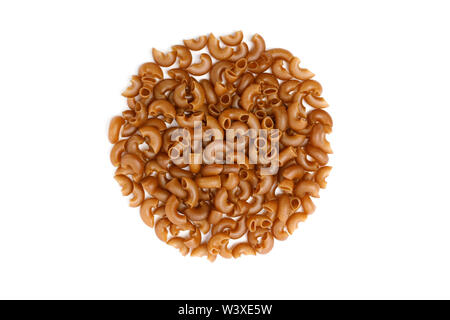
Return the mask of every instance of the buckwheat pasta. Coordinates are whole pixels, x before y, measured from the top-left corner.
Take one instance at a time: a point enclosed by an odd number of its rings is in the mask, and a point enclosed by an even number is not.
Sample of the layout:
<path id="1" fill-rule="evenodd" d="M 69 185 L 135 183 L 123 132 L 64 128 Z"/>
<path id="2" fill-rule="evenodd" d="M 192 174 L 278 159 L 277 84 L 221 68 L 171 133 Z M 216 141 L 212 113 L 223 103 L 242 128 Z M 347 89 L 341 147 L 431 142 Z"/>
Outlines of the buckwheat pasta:
<path id="1" fill-rule="evenodd" d="M 122 94 L 126 101 L 126 110 L 110 120 L 107 135 L 112 145 L 110 160 L 115 169 L 114 177 L 123 196 L 128 196 L 130 207 L 139 207 L 140 216 L 145 225 L 155 229 L 155 234 L 160 240 L 177 249 L 183 256 L 204 257 L 213 262 L 219 256 L 226 259 L 268 253 L 274 248 L 275 240 L 284 241 L 317 209 L 313 201 L 326 186 L 332 167 L 328 165 L 333 150 L 327 137 L 333 130 L 333 117 L 324 109 L 330 106 L 322 95 L 323 89 L 320 83 L 313 79 L 314 73 L 305 68 L 298 58 L 284 48 L 267 49 L 265 40 L 258 34 L 253 35 L 250 42 L 245 42 L 242 30 L 215 37 L 212 33 L 174 44 L 169 51 L 163 52 L 153 47 L 151 54 L 154 59 L 141 65 Z"/>

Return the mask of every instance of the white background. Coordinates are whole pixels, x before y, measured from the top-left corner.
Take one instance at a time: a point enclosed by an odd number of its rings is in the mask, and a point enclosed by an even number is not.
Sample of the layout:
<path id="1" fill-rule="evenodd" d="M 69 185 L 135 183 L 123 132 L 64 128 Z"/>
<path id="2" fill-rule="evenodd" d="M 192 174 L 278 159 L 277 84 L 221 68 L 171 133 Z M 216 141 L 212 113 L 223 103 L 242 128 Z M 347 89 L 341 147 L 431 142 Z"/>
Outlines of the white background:
<path id="1" fill-rule="evenodd" d="M 171 1 L 5 1 L 0 4 L 0 64 L 1 116 L 0 187 L 0 298 L 175 298 L 182 299 L 247 298 L 251 299 L 350 298 L 450 298 L 449 118 L 450 114 L 449 91 L 450 58 L 448 2 L 442 1 Z M 152 46 L 164 50 L 184 39 L 211 32 L 220 35 L 243 29 L 247 36 L 257 32 L 265 38 L 268 47 L 284 47 L 300 57 L 303 65 L 313 71 L 322 85 L 336 124 L 331 139 L 335 153 L 332 158 L 334 168 L 326 190 L 322 191 L 315 214 L 285 242 L 277 242 L 269 255 L 230 260 L 219 259 L 212 264 L 205 260 L 183 257 L 174 249 L 161 243 L 141 221 L 137 209 L 130 208 L 112 177 L 114 170 L 109 161 L 108 120 L 125 108 L 125 102 L 120 94 L 139 65 L 149 60 Z"/>

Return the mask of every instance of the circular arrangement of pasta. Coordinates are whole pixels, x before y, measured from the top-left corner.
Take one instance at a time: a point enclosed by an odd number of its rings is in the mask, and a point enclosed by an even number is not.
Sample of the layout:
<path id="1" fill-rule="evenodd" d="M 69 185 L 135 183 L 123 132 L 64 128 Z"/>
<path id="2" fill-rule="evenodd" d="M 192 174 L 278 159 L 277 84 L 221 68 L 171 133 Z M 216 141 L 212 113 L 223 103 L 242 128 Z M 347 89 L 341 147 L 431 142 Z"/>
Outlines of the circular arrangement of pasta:
<path id="1" fill-rule="evenodd" d="M 126 99 L 127 109 L 111 120 L 108 134 L 109 140 L 113 145 L 109 159 L 116 168 L 114 179 L 120 184 L 123 196 L 130 196 L 130 207 L 140 207 L 140 215 L 144 223 L 155 230 L 156 236 L 162 241 L 178 249 L 181 254 L 207 258 L 213 262 L 219 254 L 222 258 L 238 258 L 244 255 L 266 254 L 273 249 L 275 239 L 285 241 L 316 208 L 311 198 L 318 198 L 320 189 L 325 187 L 331 167 L 327 166 L 332 149 L 326 137 L 332 130 L 333 122 L 331 116 L 323 109 L 329 106 L 322 96 L 322 86 L 315 80 L 312 72 L 300 66 L 300 60 L 287 50 L 279 48 L 267 49 L 264 39 L 256 33 L 248 43 L 243 41 L 243 33 L 239 31 L 217 38 L 212 34 L 184 41 L 165 53 L 153 48 L 152 53 L 154 62 L 146 62 L 140 66 L 137 74 L 132 76 L 130 85 L 122 94 Z"/>

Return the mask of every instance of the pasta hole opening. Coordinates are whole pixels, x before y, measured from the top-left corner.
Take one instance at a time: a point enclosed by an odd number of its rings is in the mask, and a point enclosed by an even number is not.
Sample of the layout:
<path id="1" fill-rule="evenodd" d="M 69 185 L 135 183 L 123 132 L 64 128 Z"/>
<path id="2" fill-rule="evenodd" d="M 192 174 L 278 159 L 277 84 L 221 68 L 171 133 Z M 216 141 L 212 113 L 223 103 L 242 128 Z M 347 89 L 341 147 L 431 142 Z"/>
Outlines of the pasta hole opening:
<path id="1" fill-rule="evenodd" d="M 265 228 L 267 228 L 271 227 L 272 224 L 271 221 L 267 220 L 263 220 L 265 221 L 262 221 L 261 226 Z M 263 238 L 264 240 L 264 235 Z"/>
<path id="2" fill-rule="evenodd" d="M 226 118 L 223 123 L 223 126 L 225 129 L 229 129 L 231 126 L 231 119 L 227 118 Z"/>
<path id="3" fill-rule="evenodd" d="M 293 199 L 291 199 L 291 207 L 294 209 L 298 209 L 300 206 L 300 200 L 295 198 Z"/>
<path id="4" fill-rule="evenodd" d="M 226 104 L 230 102 L 231 100 L 230 96 L 227 94 L 223 95 L 221 98 L 221 102 L 224 104 Z"/>
<path id="5" fill-rule="evenodd" d="M 249 115 L 241 115 L 240 117 L 240 121 L 247 122 L 249 119 Z"/>
<path id="6" fill-rule="evenodd" d="M 239 60 L 238 60 L 236 64 L 239 69 L 245 69 L 246 65 L 247 65 L 246 60 L 247 59 L 241 59 Z"/>

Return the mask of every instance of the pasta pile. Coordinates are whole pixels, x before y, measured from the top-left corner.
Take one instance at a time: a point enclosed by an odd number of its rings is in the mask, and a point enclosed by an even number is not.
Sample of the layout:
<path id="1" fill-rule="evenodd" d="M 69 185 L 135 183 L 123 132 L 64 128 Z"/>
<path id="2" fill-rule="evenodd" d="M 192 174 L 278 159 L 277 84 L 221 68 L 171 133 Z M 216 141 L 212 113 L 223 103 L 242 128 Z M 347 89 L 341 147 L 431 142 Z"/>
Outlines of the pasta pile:
<path id="1" fill-rule="evenodd" d="M 299 66 L 300 60 L 285 49 L 267 49 L 263 38 L 257 34 L 252 37 L 250 45 L 243 41 L 243 33 L 239 31 L 218 39 L 212 34 L 185 41 L 183 45 L 174 45 L 168 54 L 153 48 L 153 61 L 141 64 L 137 75 L 132 76 L 130 85 L 122 94 L 127 100 L 127 109 L 111 120 L 108 134 L 112 147 L 110 158 L 116 169 L 114 177 L 121 187 L 123 196 L 131 195 L 130 207 L 140 207 L 140 215 L 145 224 L 152 227 L 160 240 L 178 249 L 182 255 L 205 256 L 213 262 L 218 255 L 227 258 L 269 253 L 274 245 L 274 239 L 285 240 L 316 208 L 311 198 L 318 198 L 320 189 L 326 187 L 326 178 L 332 169 L 327 163 L 332 150 L 325 136 L 332 132 L 333 120 L 324 109 L 329 105 L 322 96 L 322 86 L 313 79 L 313 72 Z M 240 155 L 244 161 L 217 161 L 210 163 L 194 161 L 194 133 L 199 123 L 202 127 L 200 147 L 214 155 Z M 248 149 L 252 146 L 258 150 L 268 147 L 278 146 L 266 154 L 267 162 L 252 162 Z M 246 148 L 238 149 L 223 141 L 231 129 Z M 266 131 L 269 138 L 252 140 L 247 134 L 253 130 Z M 277 169 L 269 175 L 265 169 L 275 163 Z M 179 157 L 188 152 L 189 157 Z M 183 134 L 175 136 L 175 131 Z"/>

